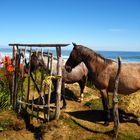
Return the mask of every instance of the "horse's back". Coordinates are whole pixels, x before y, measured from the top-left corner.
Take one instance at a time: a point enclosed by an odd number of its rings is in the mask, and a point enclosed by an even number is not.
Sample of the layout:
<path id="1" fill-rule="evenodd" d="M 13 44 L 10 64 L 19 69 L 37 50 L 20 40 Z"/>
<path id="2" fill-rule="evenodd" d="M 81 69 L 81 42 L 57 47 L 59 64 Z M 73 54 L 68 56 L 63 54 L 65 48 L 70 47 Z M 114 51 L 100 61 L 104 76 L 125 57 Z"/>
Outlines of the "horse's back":
<path id="1" fill-rule="evenodd" d="M 121 69 L 118 88 L 118 93 L 125 94 L 129 94 L 134 92 L 140 89 L 140 63 L 123 63 Z M 112 79 L 110 80 L 114 81 L 112 85 L 110 85 L 111 88 L 109 89 L 113 90 L 114 83 L 115 81 L 114 82 L 115 78 L 115 74 L 114 74 Z"/>
<path id="2" fill-rule="evenodd" d="M 82 80 L 83 77 L 87 76 L 88 72 L 88 70 L 84 63 L 82 61 L 81 63 L 74 68 L 73 68 L 71 72 L 67 72 L 64 66 L 63 69 L 63 77 L 65 81 L 66 82 L 70 83 L 77 82 L 81 80 Z"/>

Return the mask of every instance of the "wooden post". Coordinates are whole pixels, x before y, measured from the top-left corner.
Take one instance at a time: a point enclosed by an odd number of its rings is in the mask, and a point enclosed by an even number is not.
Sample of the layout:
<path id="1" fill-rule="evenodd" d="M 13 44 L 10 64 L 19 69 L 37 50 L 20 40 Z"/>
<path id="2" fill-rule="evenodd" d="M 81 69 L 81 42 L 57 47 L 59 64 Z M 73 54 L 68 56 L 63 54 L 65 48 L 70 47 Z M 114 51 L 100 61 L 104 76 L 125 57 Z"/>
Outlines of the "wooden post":
<path id="1" fill-rule="evenodd" d="M 50 55 L 50 50 L 48 48 L 47 54 L 48 52 L 47 57 L 48 55 L 47 64 L 47 69 L 46 73 L 48 74 L 52 73 L 50 71 L 51 68 L 50 67 L 50 58 L 49 53 Z"/>
<path id="2" fill-rule="evenodd" d="M 44 76 L 43 71 L 43 67 L 41 67 L 41 77 L 40 90 L 42 91 L 43 82 Z M 41 47 L 41 62 L 43 59 L 43 49 Z"/>
<path id="3" fill-rule="evenodd" d="M 48 99 L 47 103 L 48 107 L 47 114 L 48 116 L 47 117 L 48 122 L 50 118 L 50 105 L 51 95 L 51 91 L 52 83 L 50 83 L 49 88 L 48 95 Z M 50 66 L 50 76 L 52 76 L 53 64 L 53 55 L 51 55 Z M 49 55 L 48 56 L 49 58 Z"/>
<path id="4" fill-rule="evenodd" d="M 12 98 L 11 96 L 12 100 L 12 104 L 15 111 L 16 108 L 16 89 L 17 85 L 16 78 L 17 80 L 16 74 L 17 76 L 16 71 L 16 58 L 17 50 L 17 46 L 13 46 L 13 63 L 14 67 L 13 80 L 12 94 Z"/>
<path id="5" fill-rule="evenodd" d="M 119 120 L 118 105 L 118 93 L 117 95 L 118 89 L 119 77 L 121 69 L 121 61 L 119 56 L 118 58 L 118 69 L 117 74 L 115 78 L 115 83 L 113 97 L 113 109 L 114 123 L 114 129 L 113 127 L 114 135 L 115 139 L 116 139 L 118 135 L 119 124 Z"/>
<path id="6" fill-rule="evenodd" d="M 30 88 L 30 84 L 31 70 L 31 60 L 32 48 L 30 48 L 29 57 L 29 64 L 28 77 L 28 83 L 27 94 L 26 101 L 28 104 L 29 100 Z M 26 108 L 27 110 L 27 105 Z"/>
<path id="7" fill-rule="evenodd" d="M 37 76 L 36 73 L 37 75 L 36 69 L 37 69 L 35 64 L 35 72 L 34 73 L 35 77 L 35 81 L 37 80 Z M 38 58 L 38 49 L 36 49 L 36 55 Z M 34 85 L 34 89 L 35 91 L 35 87 Z"/>
<path id="8" fill-rule="evenodd" d="M 61 89 L 62 81 L 62 77 L 58 79 L 57 82 L 56 97 L 56 110 L 55 119 L 58 120 L 60 115 L 60 108 L 61 94 Z M 61 52 L 61 48 L 59 45 L 57 48 L 56 46 L 57 56 L 58 61 L 57 68 L 57 74 L 58 76 L 62 76 L 62 61 Z"/>
<path id="9" fill-rule="evenodd" d="M 14 87 L 14 81 L 15 73 L 14 71 L 13 73 L 12 86 L 12 93 L 10 95 L 10 102 L 12 105 L 13 107 L 13 101 Z M 15 46 L 13 46 L 13 50 L 12 54 L 13 56 L 12 55 L 13 59 L 13 65 L 15 65 Z M 15 72 L 15 67 L 14 66 L 14 70 Z"/>
<path id="10" fill-rule="evenodd" d="M 24 75 L 24 69 L 25 61 L 26 47 L 25 47 L 23 55 L 22 65 L 22 69 L 21 80 L 21 90 L 20 101 L 22 101 L 23 97 L 23 89 Z M 19 104 L 19 109 L 18 113 L 20 113 L 21 109 L 21 104 Z"/>
<path id="11" fill-rule="evenodd" d="M 18 46 L 16 46 L 17 48 L 16 58 L 16 62 L 15 65 L 16 63 L 15 67 L 16 65 L 15 70 L 16 75 L 14 76 L 16 76 L 15 79 L 15 84 L 16 82 L 15 89 L 15 109 L 18 113 L 18 109 L 17 111 L 18 108 L 17 107 L 17 102 L 18 98 L 17 100 L 18 96 L 18 89 L 21 89 L 19 88 L 20 82 L 19 83 L 20 78 L 19 80 L 20 76 L 19 78 L 20 70 L 20 62 L 21 58 L 20 53 L 20 48 L 19 50 Z"/>

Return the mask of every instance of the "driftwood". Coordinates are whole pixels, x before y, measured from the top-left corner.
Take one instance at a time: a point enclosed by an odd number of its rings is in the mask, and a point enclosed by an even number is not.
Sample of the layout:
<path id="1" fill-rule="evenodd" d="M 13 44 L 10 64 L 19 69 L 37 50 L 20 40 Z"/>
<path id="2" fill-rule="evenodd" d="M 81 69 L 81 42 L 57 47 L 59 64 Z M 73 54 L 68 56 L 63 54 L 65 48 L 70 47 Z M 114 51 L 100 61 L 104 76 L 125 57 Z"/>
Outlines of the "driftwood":
<path id="1" fill-rule="evenodd" d="M 35 104 L 29 103 L 19 100 L 17 102 L 21 104 L 25 104 L 25 105 L 29 106 L 33 107 L 32 106 L 37 108 L 40 107 L 38 108 L 48 107 L 55 108 L 57 107 L 53 105 L 49 105 L 49 107 L 46 103 L 46 105 Z"/>
<path id="2" fill-rule="evenodd" d="M 23 88 L 24 75 L 24 68 L 23 66 L 21 70 L 22 71 L 21 76 L 21 82 L 20 80 L 21 86 L 21 91 L 20 100 L 23 100 L 23 92 L 24 86 Z M 24 67 L 25 62 L 25 59 L 26 49 L 25 47 L 23 54 L 23 59 L 22 64 Z M 22 107 L 20 103 L 19 106 L 18 113 L 20 113 L 21 109 L 21 108 Z"/>
<path id="3" fill-rule="evenodd" d="M 68 44 L 21 44 L 15 43 L 13 44 L 9 44 L 9 46 L 20 46 L 33 47 L 64 47 L 70 45 Z"/>
<path id="4" fill-rule="evenodd" d="M 50 99 L 51 99 L 51 87 L 52 87 L 52 82 L 49 84 L 49 91 L 48 91 L 48 101 L 47 101 L 47 104 L 48 104 L 48 110 L 47 110 L 48 117 L 47 120 L 49 121 L 50 119 L 49 117 L 50 117 Z M 52 76 L 52 69 L 53 69 L 53 65 L 52 64 L 53 63 L 53 56 L 51 56 L 51 58 L 48 57 L 48 61 L 50 60 L 50 76 Z M 51 60 L 50 59 L 51 59 Z M 49 63 L 48 63 L 49 64 Z"/>
<path id="5" fill-rule="evenodd" d="M 57 55 L 58 62 L 57 67 L 57 71 L 58 69 L 57 74 L 57 75 L 61 77 L 61 79 L 60 77 L 57 81 L 57 86 L 56 93 L 57 91 L 56 100 L 56 110 L 55 119 L 58 120 L 60 115 L 60 107 L 61 93 L 62 78 L 62 62 L 61 51 L 61 47 L 56 47 Z"/>
<path id="6" fill-rule="evenodd" d="M 28 85 L 27 94 L 26 101 L 29 102 L 29 98 L 30 90 L 30 84 L 31 70 L 31 58 L 32 48 L 30 48 L 29 60 L 29 64 L 28 77 Z"/>
<path id="7" fill-rule="evenodd" d="M 14 109 L 15 109 L 15 90 L 16 80 L 15 82 L 16 76 L 15 68 L 14 66 L 13 79 L 12 90 L 11 99 L 11 103 Z M 15 63 L 16 59 L 14 58 L 16 58 L 17 48 L 16 46 L 13 46 L 13 64 L 15 67 Z"/>
<path id="8" fill-rule="evenodd" d="M 114 135 L 115 140 L 116 139 L 118 134 L 119 126 L 119 120 L 118 105 L 118 94 L 117 93 L 118 89 L 119 77 L 121 69 L 121 61 L 119 56 L 118 58 L 118 69 L 117 74 L 115 78 L 114 92 L 113 95 L 113 110 L 114 124 L 114 129 L 113 127 Z"/>

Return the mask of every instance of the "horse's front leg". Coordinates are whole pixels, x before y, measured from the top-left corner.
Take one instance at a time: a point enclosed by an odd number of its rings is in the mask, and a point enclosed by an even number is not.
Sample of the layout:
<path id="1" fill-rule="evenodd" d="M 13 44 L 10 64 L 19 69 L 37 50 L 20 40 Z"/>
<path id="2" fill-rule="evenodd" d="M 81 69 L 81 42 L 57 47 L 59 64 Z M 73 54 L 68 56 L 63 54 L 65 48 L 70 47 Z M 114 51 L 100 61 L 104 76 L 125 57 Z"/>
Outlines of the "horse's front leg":
<path id="1" fill-rule="evenodd" d="M 101 92 L 102 102 L 105 114 L 105 121 L 104 125 L 109 125 L 110 115 L 109 104 L 108 91 L 107 93 L 106 89 L 99 91 Z"/>
<path id="2" fill-rule="evenodd" d="M 78 99 L 79 102 L 82 102 L 83 100 L 83 95 L 84 97 L 83 92 L 85 87 L 86 81 L 86 77 L 84 78 L 78 82 L 80 87 L 80 97 Z"/>

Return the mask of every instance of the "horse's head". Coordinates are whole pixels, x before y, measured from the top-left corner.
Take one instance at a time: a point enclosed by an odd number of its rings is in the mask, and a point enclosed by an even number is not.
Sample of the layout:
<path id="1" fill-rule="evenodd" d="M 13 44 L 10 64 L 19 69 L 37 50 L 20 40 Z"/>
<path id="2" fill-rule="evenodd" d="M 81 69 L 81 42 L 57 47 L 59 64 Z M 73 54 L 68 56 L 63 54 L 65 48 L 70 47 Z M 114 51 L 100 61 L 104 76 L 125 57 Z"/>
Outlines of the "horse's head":
<path id="1" fill-rule="evenodd" d="M 39 66 L 43 66 L 43 63 L 41 57 L 37 56 L 37 55 L 34 51 L 32 55 L 31 54 L 31 58 L 30 62 L 28 62 L 27 61 L 25 58 L 25 64 L 26 64 L 24 68 L 24 70 L 27 74 L 28 73 L 29 67 L 29 63 L 30 63 L 31 71 L 32 72 L 36 70 Z"/>
<path id="2" fill-rule="evenodd" d="M 71 72 L 72 68 L 73 68 L 79 64 L 82 60 L 81 54 L 80 51 L 80 45 L 76 45 L 74 42 L 73 45 L 74 46 L 72 51 L 71 52 L 69 57 L 65 65 L 66 70 L 69 72 Z"/>

